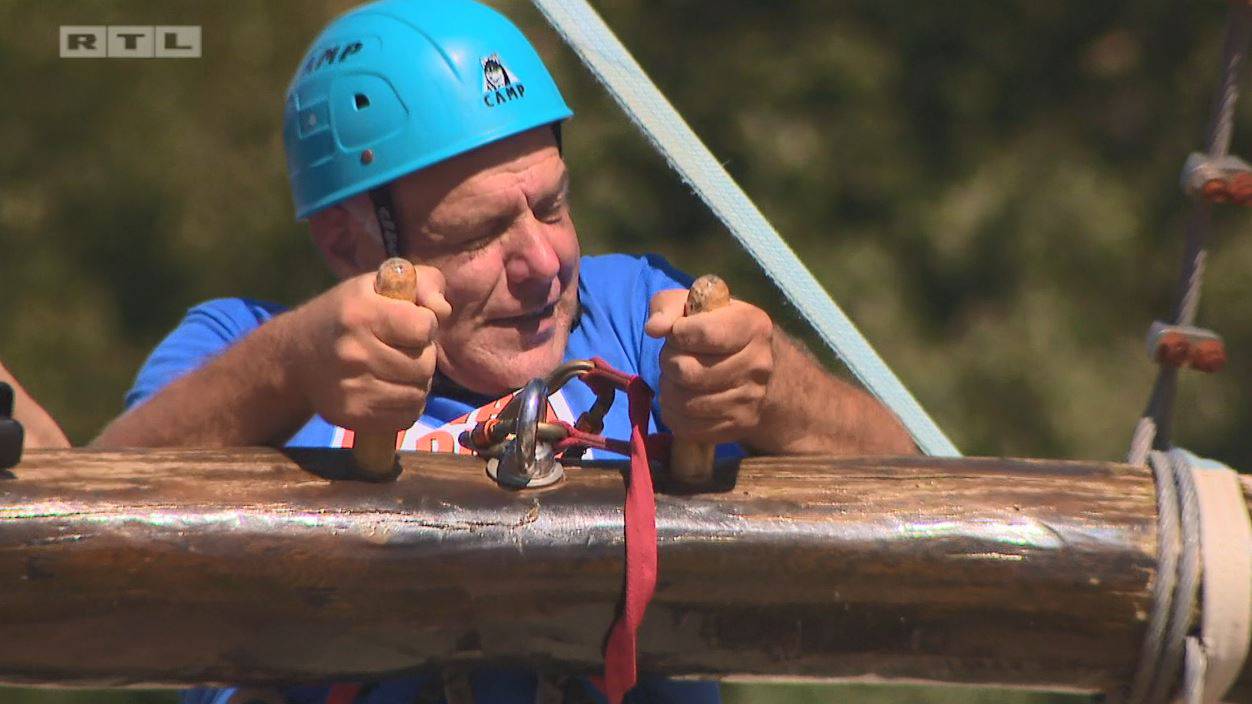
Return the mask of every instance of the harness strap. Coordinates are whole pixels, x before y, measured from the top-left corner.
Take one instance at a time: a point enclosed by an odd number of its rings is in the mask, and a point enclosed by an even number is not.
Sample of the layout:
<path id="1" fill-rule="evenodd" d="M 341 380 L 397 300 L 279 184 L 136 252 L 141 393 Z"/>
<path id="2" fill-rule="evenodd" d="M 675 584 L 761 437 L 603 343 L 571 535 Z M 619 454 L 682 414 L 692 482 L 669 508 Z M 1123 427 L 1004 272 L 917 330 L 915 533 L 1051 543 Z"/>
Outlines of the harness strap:
<path id="1" fill-rule="evenodd" d="M 896 414 L 924 453 L 937 456 L 960 456 L 957 449 L 864 338 L 860 332 L 673 107 L 586 0 L 532 0 L 537 7 L 650 142 L 721 221 L 861 383 Z"/>

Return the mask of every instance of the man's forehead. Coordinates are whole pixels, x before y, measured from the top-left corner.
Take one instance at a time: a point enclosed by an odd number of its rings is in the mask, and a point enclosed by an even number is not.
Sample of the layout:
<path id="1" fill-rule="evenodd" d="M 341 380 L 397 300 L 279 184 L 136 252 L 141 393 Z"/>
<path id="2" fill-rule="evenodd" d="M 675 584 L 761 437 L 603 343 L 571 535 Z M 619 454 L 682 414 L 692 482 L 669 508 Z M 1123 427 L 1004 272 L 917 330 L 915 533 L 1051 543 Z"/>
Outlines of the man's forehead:
<path id="1" fill-rule="evenodd" d="M 394 190 L 407 201 L 423 202 L 428 207 L 434 208 L 441 201 L 488 194 L 493 191 L 520 185 L 526 189 L 540 191 L 563 187 L 568 179 L 568 174 L 550 129 L 542 128 L 504 139 L 432 166 L 398 180 L 393 185 Z"/>

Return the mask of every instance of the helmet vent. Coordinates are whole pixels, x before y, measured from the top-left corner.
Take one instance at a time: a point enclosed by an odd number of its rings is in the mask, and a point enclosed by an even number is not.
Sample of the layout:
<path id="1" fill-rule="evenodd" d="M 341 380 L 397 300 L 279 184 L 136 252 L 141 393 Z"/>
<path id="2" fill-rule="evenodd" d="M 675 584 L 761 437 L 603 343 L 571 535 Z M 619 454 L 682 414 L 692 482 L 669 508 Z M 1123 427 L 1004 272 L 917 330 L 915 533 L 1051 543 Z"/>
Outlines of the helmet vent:
<path id="1" fill-rule="evenodd" d="M 356 109 L 360 110 L 370 107 L 370 102 L 368 96 L 362 93 L 356 93 L 354 99 Z"/>

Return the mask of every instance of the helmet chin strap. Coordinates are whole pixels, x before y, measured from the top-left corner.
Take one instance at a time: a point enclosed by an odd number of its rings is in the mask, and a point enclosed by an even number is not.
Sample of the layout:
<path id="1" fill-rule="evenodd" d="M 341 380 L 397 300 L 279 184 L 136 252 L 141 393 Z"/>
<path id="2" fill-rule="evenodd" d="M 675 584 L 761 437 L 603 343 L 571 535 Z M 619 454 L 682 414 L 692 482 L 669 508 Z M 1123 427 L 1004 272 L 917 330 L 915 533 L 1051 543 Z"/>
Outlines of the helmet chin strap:
<path id="1" fill-rule="evenodd" d="M 394 206 L 389 187 L 385 184 L 369 190 L 368 194 L 373 205 L 385 253 L 388 258 L 401 256 L 399 238 L 399 228 L 396 210 Z"/>

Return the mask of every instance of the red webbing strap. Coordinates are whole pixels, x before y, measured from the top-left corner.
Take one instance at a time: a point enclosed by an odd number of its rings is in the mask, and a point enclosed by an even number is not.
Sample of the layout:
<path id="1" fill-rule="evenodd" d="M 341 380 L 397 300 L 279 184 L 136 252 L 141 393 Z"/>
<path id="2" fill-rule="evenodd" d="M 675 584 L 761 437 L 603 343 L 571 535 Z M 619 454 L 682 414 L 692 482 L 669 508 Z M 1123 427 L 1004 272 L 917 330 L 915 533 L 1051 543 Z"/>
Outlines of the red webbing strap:
<path id="1" fill-rule="evenodd" d="M 629 475 L 627 482 L 624 510 L 626 565 L 624 587 L 618 614 L 611 626 L 604 650 L 603 690 L 610 704 L 618 704 L 637 681 L 637 634 L 647 607 L 655 591 L 658 569 L 655 497 L 652 484 L 645 438 L 650 410 L 652 392 L 640 378 L 635 375 L 626 385 L 631 425 Z"/>
<path id="2" fill-rule="evenodd" d="M 356 699 L 363 688 L 363 685 L 359 683 L 338 683 L 332 685 L 325 701 L 325 704 L 352 704 Z"/>
<path id="3" fill-rule="evenodd" d="M 584 373 L 583 379 L 599 377 L 605 379 L 617 387 L 625 390 L 629 393 L 630 384 L 640 377 L 636 375 L 631 375 L 614 368 L 604 359 L 597 356 L 591 358 L 594 368 Z M 644 384 L 643 388 L 648 395 L 650 404 L 651 390 Z"/>

